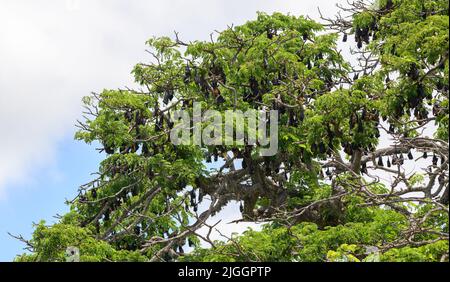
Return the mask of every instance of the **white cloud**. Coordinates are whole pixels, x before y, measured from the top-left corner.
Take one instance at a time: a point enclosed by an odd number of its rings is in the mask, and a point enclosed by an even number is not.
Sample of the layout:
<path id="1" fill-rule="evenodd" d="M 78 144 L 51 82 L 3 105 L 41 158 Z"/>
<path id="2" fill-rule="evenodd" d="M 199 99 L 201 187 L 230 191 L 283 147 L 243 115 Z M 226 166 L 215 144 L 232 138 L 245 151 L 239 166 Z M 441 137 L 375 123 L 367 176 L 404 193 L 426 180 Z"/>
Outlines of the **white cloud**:
<path id="1" fill-rule="evenodd" d="M 0 146 L 2 150 L 0 161 L 0 196 L 10 184 L 25 181 L 31 171 L 52 161 L 56 143 L 64 136 L 74 132 L 73 124 L 81 112 L 80 99 L 92 91 L 100 91 L 104 88 L 122 87 L 132 83 L 130 71 L 134 64 L 146 59 L 144 42 L 153 35 L 172 35 L 175 29 L 187 40 L 206 39 L 214 29 L 222 29 L 232 23 L 239 24 L 255 17 L 256 11 L 278 11 L 317 16 L 317 6 L 321 6 L 327 14 L 332 14 L 333 7 L 325 0 L 308 2 L 291 0 L 270 1 L 266 0 L 233 1 L 180 1 L 100 1 L 74 0 L 60 1 L 54 0 L 32 1 L 2 0 L 0 11 Z"/>

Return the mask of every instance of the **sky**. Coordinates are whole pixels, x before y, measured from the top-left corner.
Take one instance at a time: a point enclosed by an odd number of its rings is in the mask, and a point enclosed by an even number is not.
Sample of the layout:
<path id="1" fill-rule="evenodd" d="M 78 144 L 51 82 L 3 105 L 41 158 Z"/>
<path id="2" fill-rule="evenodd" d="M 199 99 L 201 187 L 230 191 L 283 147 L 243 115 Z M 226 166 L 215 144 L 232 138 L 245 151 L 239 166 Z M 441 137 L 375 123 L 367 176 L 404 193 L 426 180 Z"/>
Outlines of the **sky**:
<path id="1" fill-rule="evenodd" d="M 68 211 L 64 201 L 73 197 L 80 185 L 92 179 L 91 173 L 96 172 L 99 163 L 104 157 L 95 150 L 96 146 L 82 143 L 73 139 L 76 119 L 81 117 L 81 98 L 93 92 L 134 85 L 130 71 L 136 63 L 150 60 L 145 50 L 145 41 L 153 36 L 172 35 L 177 30 L 184 41 L 209 38 L 210 32 L 223 29 L 232 24 L 236 25 L 255 18 L 257 10 L 271 13 L 276 11 L 298 15 L 306 15 L 318 20 L 317 6 L 326 15 L 332 16 L 337 10 L 334 4 L 343 0 L 320 0 L 312 1 L 290 0 L 250 0 L 242 1 L 232 0 L 184 1 L 178 0 L 134 1 L 116 0 L 0 0 L 0 229 L 0 261 L 10 261 L 18 254 L 22 253 L 23 244 L 10 237 L 6 232 L 30 238 L 32 230 L 32 223 L 43 219 L 50 223 L 56 222 L 54 216 Z M 226 234 L 245 229 L 248 225 L 231 225 L 226 223 L 238 217 L 235 206 L 230 206 L 217 217 L 224 221 L 219 227 Z"/>

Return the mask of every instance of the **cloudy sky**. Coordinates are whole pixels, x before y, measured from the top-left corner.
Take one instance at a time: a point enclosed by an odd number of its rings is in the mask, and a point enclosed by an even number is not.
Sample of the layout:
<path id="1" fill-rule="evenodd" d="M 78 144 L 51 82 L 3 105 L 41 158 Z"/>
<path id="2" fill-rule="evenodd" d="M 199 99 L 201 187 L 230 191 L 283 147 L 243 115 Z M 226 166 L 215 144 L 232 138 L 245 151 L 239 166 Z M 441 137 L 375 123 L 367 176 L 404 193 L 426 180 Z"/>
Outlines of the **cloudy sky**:
<path id="1" fill-rule="evenodd" d="M 81 112 L 80 99 L 92 91 L 99 92 L 105 88 L 115 88 L 133 85 L 130 72 L 134 64 L 148 59 L 144 44 L 151 36 L 172 35 L 174 30 L 178 31 L 184 40 L 207 39 L 212 31 L 223 29 L 230 24 L 241 24 L 250 19 L 254 19 L 257 11 L 273 12 L 277 11 L 299 15 L 303 14 L 318 19 L 317 6 L 327 15 L 332 15 L 336 10 L 334 3 L 341 0 L 320 0 L 316 1 L 284 0 L 271 1 L 265 0 L 214 0 L 202 1 L 160 0 L 156 1 L 94 0 L 0 0 L 0 216 L 0 261 L 12 260 L 15 255 L 22 252 L 22 245 L 8 236 L 7 232 L 30 237 L 33 223 L 43 219 L 54 223 L 54 216 L 68 210 L 63 201 L 73 196 L 79 185 L 88 181 L 102 158 L 95 150 L 95 146 L 89 146 L 73 140 L 75 122 Z M 223 214 L 225 223 L 234 217 L 230 209 Z M 243 228 L 223 225 L 228 232 Z"/>

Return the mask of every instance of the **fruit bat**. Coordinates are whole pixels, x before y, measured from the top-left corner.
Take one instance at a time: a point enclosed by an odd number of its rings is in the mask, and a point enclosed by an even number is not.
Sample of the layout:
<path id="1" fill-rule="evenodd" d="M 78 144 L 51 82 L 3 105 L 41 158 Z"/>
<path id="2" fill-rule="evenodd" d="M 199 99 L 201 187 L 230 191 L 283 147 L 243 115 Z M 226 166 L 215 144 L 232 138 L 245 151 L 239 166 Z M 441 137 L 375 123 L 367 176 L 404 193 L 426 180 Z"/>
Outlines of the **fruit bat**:
<path id="1" fill-rule="evenodd" d="M 259 85 L 257 80 L 252 76 L 249 81 L 250 87 L 250 89 L 254 97 L 258 96 L 260 91 L 259 89 Z"/>
<path id="2" fill-rule="evenodd" d="M 196 195 L 195 190 L 192 189 L 190 192 L 190 196 L 191 206 L 194 206 L 195 204 Z"/>
<path id="3" fill-rule="evenodd" d="M 266 32 L 267 34 L 267 38 L 269 39 L 273 39 L 273 38 L 276 34 L 277 33 L 272 30 L 273 29 L 268 28 Z"/>
<path id="4" fill-rule="evenodd" d="M 168 91 L 165 91 L 163 99 L 163 103 L 167 105 L 173 98 L 173 92 L 170 90 L 166 90 Z"/>
<path id="5" fill-rule="evenodd" d="M 437 156 L 435 155 L 433 155 L 433 157 L 432 162 L 434 166 L 437 166 L 438 160 Z"/>
<path id="6" fill-rule="evenodd" d="M 79 202 L 82 203 L 86 202 L 87 200 L 86 196 L 82 194 L 79 196 Z"/>
<path id="7" fill-rule="evenodd" d="M 362 163 L 361 166 L 361 172 L 363 173 L 367 173 L 367 167 L 366 163 Z"/>
<path id="8" fill-rule="evenodd" d="M 385 82 L 387 85 L 390 81 L 390 79 L 389 75 L 387 75 L 385 81 Z"/>
<path id="9" fill-rule="evenodd" d="M 186 64 L 185 68 L 184 79 L 183 79 L 186 84 L 190 82 L 191 76 L 192 73 L 190 68 L 189 65 L 190 64 Z"/>
<path id="10" fill-rule="evenodd" d="M 359 119 L 358 117 L 357 121 L 358 119 L 358 124 L 357 131 L 360 133 L 362 133 L 364 130 L 362 119 L 363 118 Z"/>
<path id="11" fill-rule="evenodd" d="M 109 209 L 105 211 L 104 216 L 104 221 L 109 221 L 110 219 L 110 214 Z"/>
<path id="12" fill-rule="evenodd" d="M 302 36 L 302 38 L 305 42 L 308 38 L 308 35 L 305 31 Z"/>
<path id="13" fill-rule="evenodd" d="M 91 191 L 92 198 L 95 199 L 96 199 L 97 195 L 97 192 L 95 188 L 94 187 Z"/>
<path id="14" fill-rule="evenodd" d="M 247 168 L 247 164 L 245 158 L 242 160 L 242 168 L 245 169 Z"/>
<path id="15" fill-rule="evenodd" d="M 95 227 L 96 233 L 100 233 L 100 225 L 99 221 L 96 221 L 95 223 Z"/>
<path id="16" fill-rule="evenodd" d="M 408 155 L 408 159 L 411 160 L 413 159 L 413 156 L 411 151 L 409 151 L 407 157 Z"/>
<path id="17" fill-rule="evenodd" d="M 389 128 L 388 132 L 391 134 L 395 133 L 395 129 L 394 125 L 391 124 Z"/>
<path id="18" fill-rule="evenodd" d="M 369 35 L 369 30 L 367 27 L 363 29 L 362 32 L 362 40 L 367 44 L 369 44 L 370 34 Z"/>
<path id="19" fill-rule="evenodd" d="M 136 226 L 135 225 L 134 230 L 135 235 L 138 235 L 139 236 L 141 231 L 140 226 Z"/>
<path id="20" fill-rule="evenodd" d="M 412 63 L 409 70 L 408 69 L 407 76 L 413 80 L 418 80 L 420 75 L 419 69 L 415 63 Z"/>
<path id="21" fill-rule="evenodd" d="M 201 203 L 203 200 L 204 195 L 202 191 L 203 190 L 199 190 L 198 199 L 198 203 Z"/>
<path id="22" fill-rule="evenodd" d="M 106 146 L 105 145 L 104 150 L 107 154 L 114 154 L 115 151 L 112 147 Z"/>
<path id="23" fill-rule="evenodd" d="M 131 122 L 131 121 L 133 117 L 132 112 L 129 110 L 127 110 L 124 114 L 124 116 L 127 121 Z"/>
<path id="24" fill-rule="evenodd" d="M 378 166 L 379 166 L 383 167 L 384 165 L 383 166 L 383 161 L 381 156 L 379 156 L 378 160 L 378 164 L 377 162 Z"/>
<path id="25" fill-rule="evenodd" d="M 438 180 L 438 182 L 441 186 L 444 182 L 445 178 L 444 174 L 440 174 L 442 175 L 439 175 Z"/>
<path id="26" fill-rule="evenodd" d="M 387 0 L 386 3 L 385 7 L 384 8 L 385 11 L 388 11 L 392 9 L 393 5 L 393 1 L 391 0 Z"/>
<path id="27" fill-rule="evenodd" d="M 361 49 L 363 45 L 362 46 L 362 41 L 360 40 L 358 40 L 357 44 L 357 48 L 360 49 Z"/>

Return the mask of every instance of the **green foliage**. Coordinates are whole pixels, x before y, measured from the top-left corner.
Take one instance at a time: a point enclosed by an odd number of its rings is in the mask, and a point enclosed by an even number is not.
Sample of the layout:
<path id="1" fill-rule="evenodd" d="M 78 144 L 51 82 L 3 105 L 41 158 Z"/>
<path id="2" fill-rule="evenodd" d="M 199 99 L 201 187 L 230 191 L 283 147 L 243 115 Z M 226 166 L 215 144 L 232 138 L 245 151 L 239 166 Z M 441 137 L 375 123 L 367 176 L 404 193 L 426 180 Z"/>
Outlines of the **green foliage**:
<path id="1" fill-rule="evenodd" d="M 138 252 L 134 251 L 121 250 L 117 250 L 105 241 L 95 239 L 91 230 L 77 226 L 73 220 L 69 218 L 73 215 L 70 213 L 63 218 L 61 222 L 50 226 L 45 225 L 44 220 L 35 225 L 35 229 L 33 236 L 30 242 L 34 247 L 34 254 L 24 254 L 16 257 L 15 261 L 22 262 L 36 262 L 45 261 L 62 262 L 66 261 L 66 251 L 67 247 L 77 247 L 80 251 L 80 261 L 84 262 L 117 261 L 145 261 L 148 259 Z"/>
<path id="2" fill-rule="evenodd" d="M 347 215 L 353 220 L 343 225 L 321 229 L 314 224 L 305 222 L 288 228 L 275 224 L 266 224 L 261 231 L 248 230 L 240 236 L 234 236 L 232 242 L 226 244 L 218 240 L 214 248 L 208 249 L 198 248 L 194 252 L 182 257 L 181 261 L 287 261 L 312 262 L 323 261 L 399 261 L 438 261 L 448 250 L 448 241 L 441 241 L 417 247 L 403 247 L 390 249 L 385 252 L 375 253 L 367 253 L 367 247 L 374 247 L 393 242 L 400 238 L 401 232 L 406 229 L 408 224 L 404 216 L 394 211 L 376 208 L 372 208 L 368 217 L 356 219 L 351 215 Z"/>
<path id="3" fill-rule="evenodd" d="M 338 30 L 355 35 L 358 48 L 368 52 L 377 63 L 357 73 L 337 48 L 338 34 L 303 16 L 258 13 L 257 18 L 242 25 L 226 29 L 208 41 L 183 42 L 180 38 L 152 38 L 146 42 L 152 57 L 151 63 L 138 63 L 131 72 L 142 90 L 106 90 L 83 98 L 89 117 L 85 122 L 80 122 L 75 138 L 84 142 L 101 144 L 105 159 L 100 163 L 97 178 L 81 187 L 76 198 L 69 202 L 71 211 L 53 225 L 37 224 L 32 238 L 27 242 L 32 252 L 17 257 L 16 261 L 64 261 L 66 247 L 79 247 L 82 261 L 304 261 L 440 261 L 448 251 L 448 220 L 448 200 L 437 203 L 428 199 L 410 203 L 380 181 L 370 182 L 363 176 L 370 161 L 377 168 L 374 153 L 380 143 L 381 129 L 387 125 L 397 141 L 418 136 L 424 122 L 434 121 L 437 127 L 433 137 L 448 141 L 449 112 L 448 107 L 448 1 L 412 0 L 399 1 L 381 0 L 354 12 L 350 26 L 347 21 Z M 230 145 L 213 146 L 173 145 L 169 139 L 174 111 L 183 109 L 192 114 L 194 102 L 201 103 L 203 110 L 277 110 L 279 115 L 279 150 L 275 156 L 259 157 L 259 147 Z M 226 242 L 216 241 L 211 248 L 200 248 L 200 240 L 193 232 L 231 200 L 243 201 L 242 214 L 246 220 L 256 220 L 256 216 L 268 217 L 261 231 L 248 230 Z M 229 152 L 242 161 L 242 169 L 235 171 L 225 165 L 215 174 L 205 164 L 223 159 Z M 207 213 L 198 212 L 198 205 L 204 196 L 210 196 L 216 206 Z M 408 179 L 410 187 L 422 186 L 429 178 L 417 173 Z M 195 249 L 189 254 L 179 249 L 187 244 Z M 399 165 L 397 181 L 405 179 Z M 240 186 L 251 182 L 257 186 Z M 393 160 L 394 154 L 385 154 Z"/>

